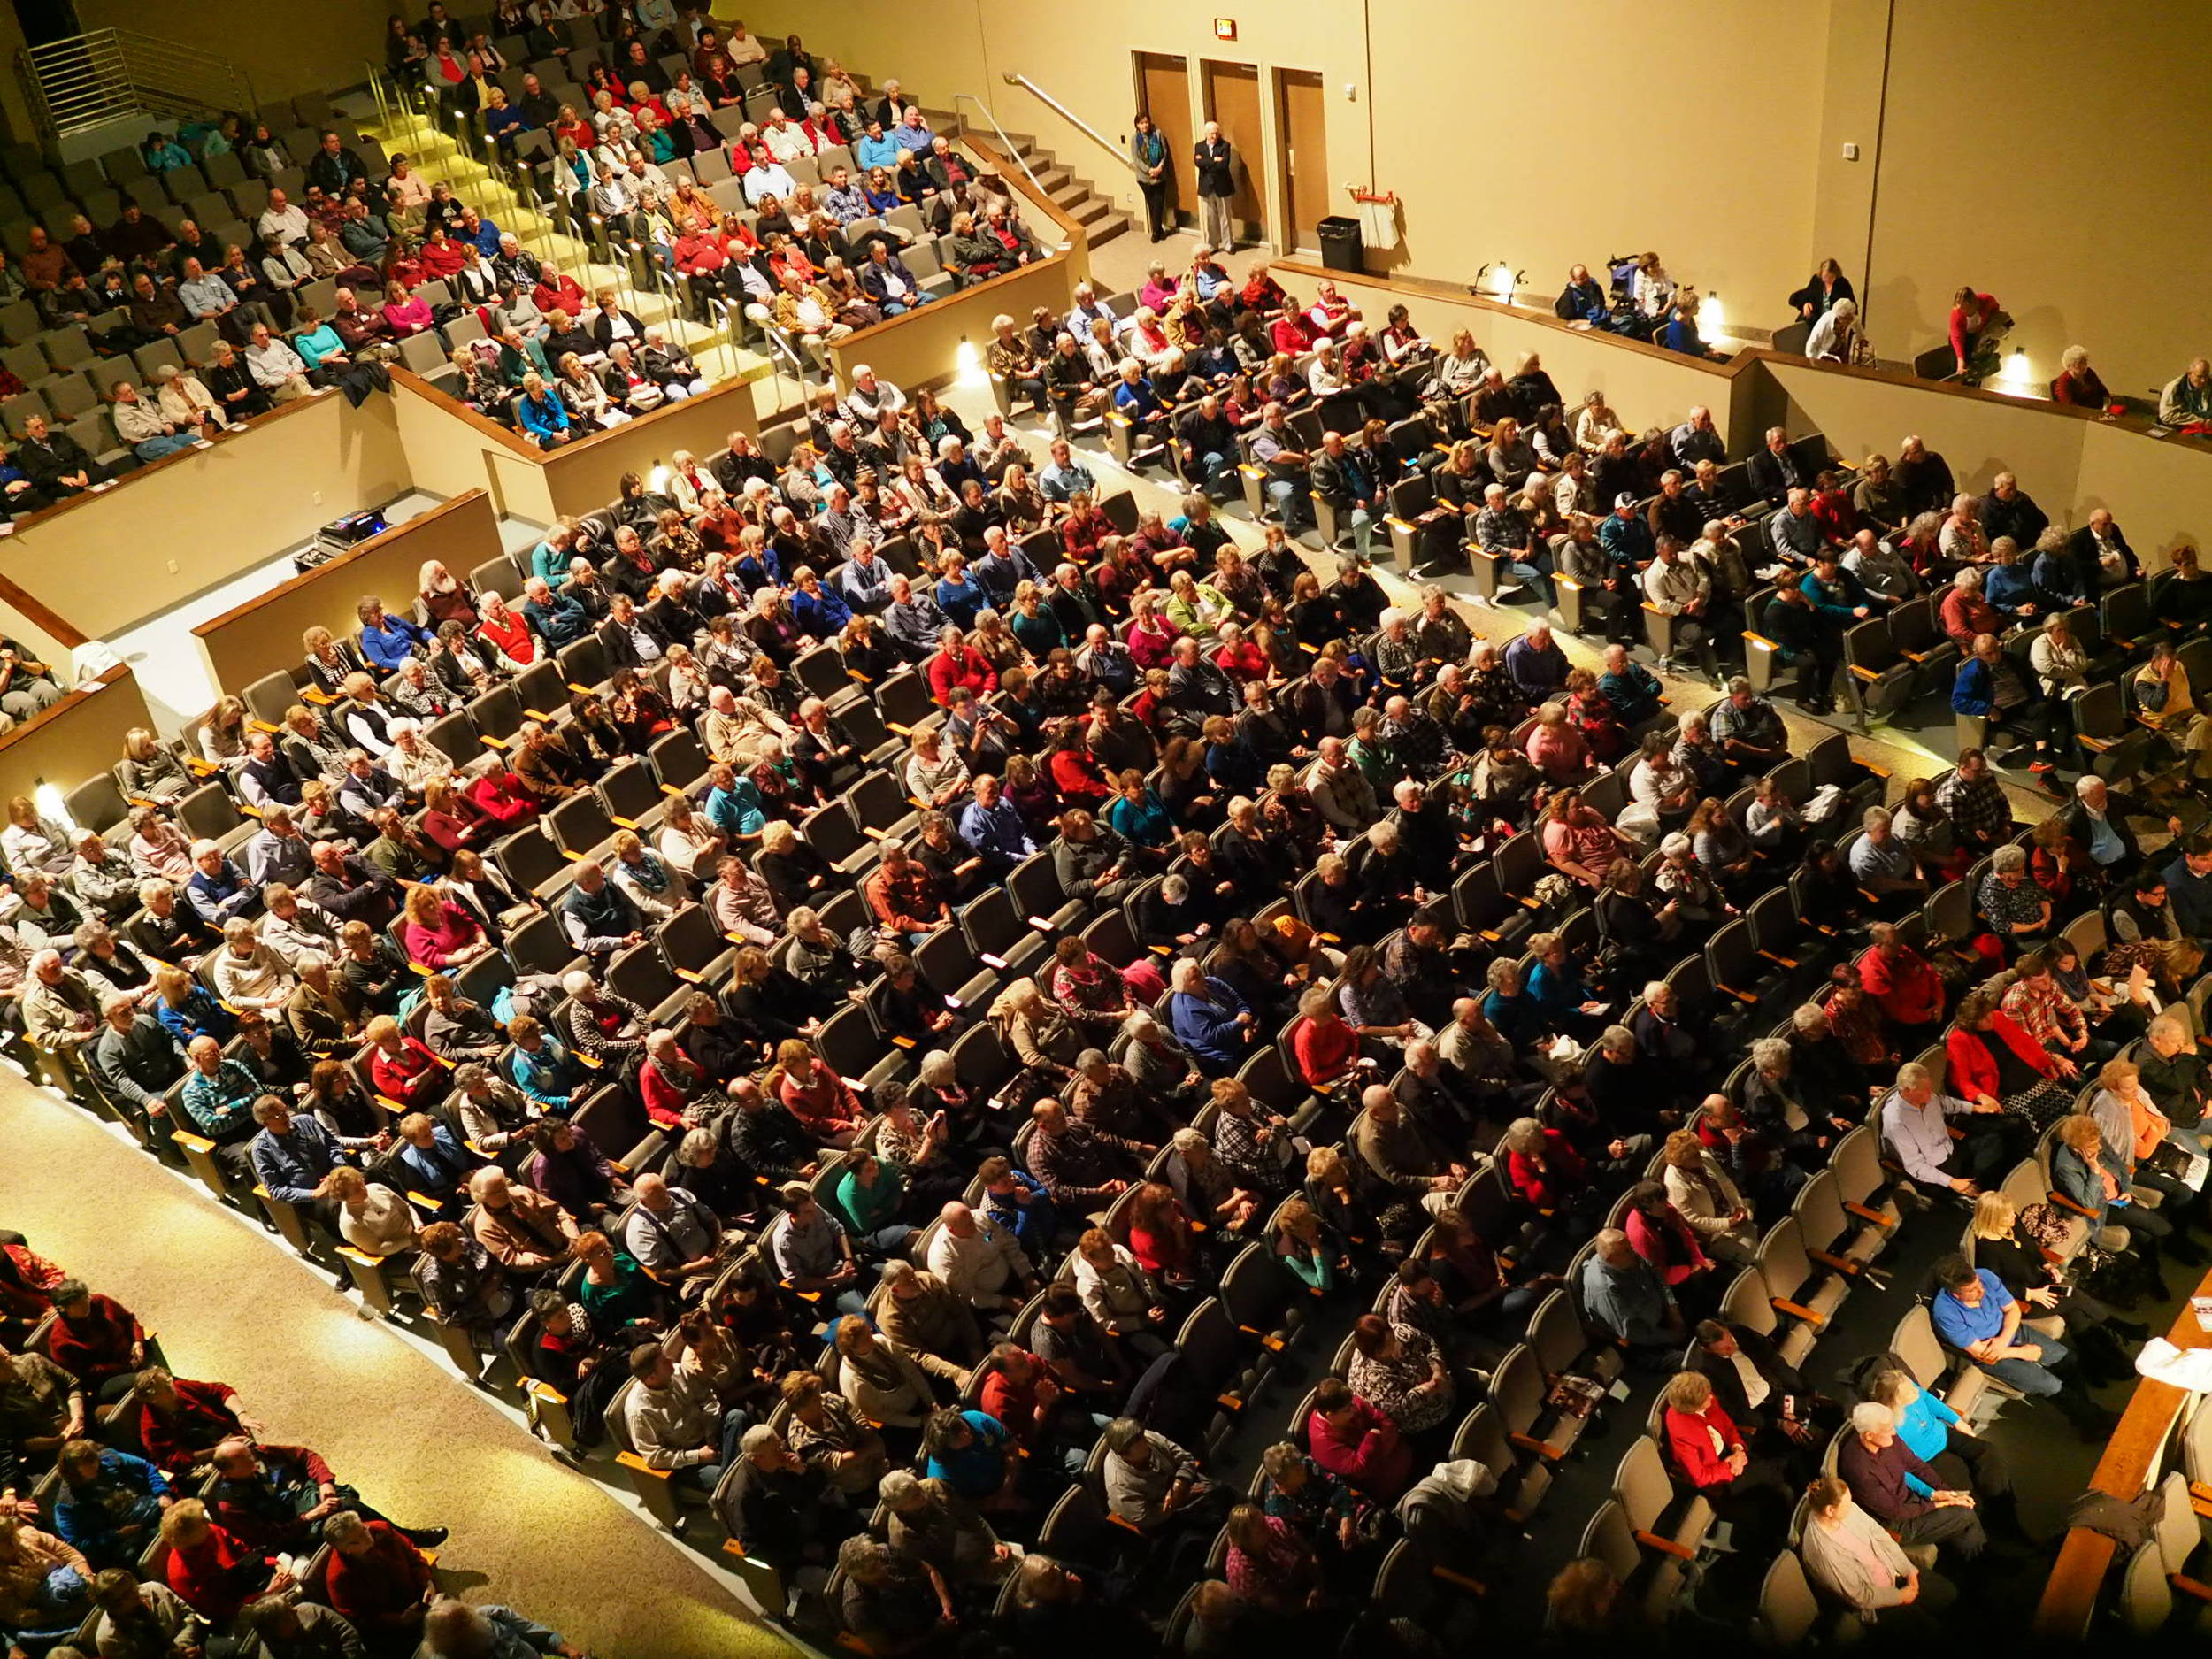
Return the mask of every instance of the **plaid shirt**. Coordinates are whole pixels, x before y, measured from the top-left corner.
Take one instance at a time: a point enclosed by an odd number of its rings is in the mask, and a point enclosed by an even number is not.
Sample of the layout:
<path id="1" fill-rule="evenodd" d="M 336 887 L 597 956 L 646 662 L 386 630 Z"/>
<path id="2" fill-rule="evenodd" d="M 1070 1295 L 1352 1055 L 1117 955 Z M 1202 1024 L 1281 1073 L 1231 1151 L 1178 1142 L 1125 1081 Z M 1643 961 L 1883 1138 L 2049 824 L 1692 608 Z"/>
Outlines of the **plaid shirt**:
<path id="1" fill-rule="evenodd" d="M 1219 1114 L 1214 1125 L 1212 1146 L 1217 1161 L 1233 1174 L 1239 1185 L 1260 1192 L 1275 1192 L 1284 1187 L 1283 1167 L 1270 1145 L 1262 1143 L 1261 1133 L 1273 1125 L 1256 1110 L 1250 1117 L 1240 1118 L 1225 1111 Z"/>
<path id="2" fill-rule="evenodd" d="M 1724 747 L 1732 738 L 1762 749 L 1787 749 L 1789 741 L 1782 720 L 1770 702 L 1755 696 L 1747 706 L 1739 710 L 1732 697 L 1725 697 L 1706 712 L 1709 733 L 1714 742 Z"/>
<path id="3" fill-rule="evenodd" d="M 1409 703 L 1404 721 L 1386 718 L 1381 726 L 1384 740 L 1400 764 L 1417 780 L 1426 781 L 1440 770 L 1450 749 L 1450 738 L 1440 725 L 1417 706 Z"/>
<path id="4" fill-rule="evenodd" d="M 1980 843 L 2009 835 L 2013 825 L 2010 809 L 2001 786 L 1993 775 L 1986 774 L 1977 783 L 1970 783 L 1955 772 L 1937 789 L 1937 802 L 1949 816 L 1957 833 Z"/>
<path id="5" fill-rule="evenodd" d="M 2036 1042 L 2054 1052 L 2068 1048 L 2087 1037 L 2087 1024 L 2082 1012 L 2047 975 L 2039 980 L 2017 979 L 2004 997 L 2003 1009 Z"/>

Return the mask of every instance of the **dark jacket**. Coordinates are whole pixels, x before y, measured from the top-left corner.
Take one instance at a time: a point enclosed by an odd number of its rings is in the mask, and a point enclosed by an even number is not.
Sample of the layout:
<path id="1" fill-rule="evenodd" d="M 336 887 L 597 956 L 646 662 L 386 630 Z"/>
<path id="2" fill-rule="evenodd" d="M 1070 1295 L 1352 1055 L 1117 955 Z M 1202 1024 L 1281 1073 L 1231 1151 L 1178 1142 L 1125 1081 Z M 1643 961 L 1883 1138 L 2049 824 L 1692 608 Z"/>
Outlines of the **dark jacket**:
<path id="1" fill-rule="evenodd" d="M 1194 159 L 1196 174 L 1196 193 L 1202 196 L 1233 196 L 1236 192 L 1233 148 L 1225 137 L 1209 142 L 1202 138 L 1194 146 Z"/>

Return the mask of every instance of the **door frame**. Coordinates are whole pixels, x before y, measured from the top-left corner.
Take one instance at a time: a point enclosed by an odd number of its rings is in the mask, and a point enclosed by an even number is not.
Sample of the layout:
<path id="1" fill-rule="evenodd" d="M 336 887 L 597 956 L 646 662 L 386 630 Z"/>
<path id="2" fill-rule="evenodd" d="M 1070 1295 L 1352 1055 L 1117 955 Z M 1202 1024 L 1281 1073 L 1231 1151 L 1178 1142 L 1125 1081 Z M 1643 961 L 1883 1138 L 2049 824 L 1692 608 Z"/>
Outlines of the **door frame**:
<path id="1" fill-rule="evenodd" d="M 1268 93 L 1268 78 L 1273 67 L 1253 59 L 1203 57 L 1197 59 L 1198 72 L 1193 87 L 1195 102 L 1194 133 L 1202 132 L 1205 122 L 1213 118 L 1210 106 L 1212 81 L 1206 71 L 1210 66 L 1248 70 L 1253 78 L 1259 135 L 1256 146 L 1259 171 L 1254 173 L 1254 146 L 1243 147 L 1247 177 L 1252 181 L 1260 242 L 1278 250 L 1283 247 L 1277 204 L 1274 160 L 1277 152 L 1275 116 Z"/>
<path id="2" fill-rule="evenodd" d="M 1272 64 L 1268 66 L 1273 96 L 1266 102 L 1266 125 L 1270 131 L 1269 166 L 1281 172 L 1269 204 L 1277 219 L 1269 227 L 1269 241 L 1286 256 L 1303 250 L 1298 236 L 1289 168 L 1278 166 L 1287 154 L 1292 137 L 1287 128 L 1285 93 L 1289 76 L 1312 76 L 1320 91 L 1325 150 L 1329 83 L 1326 70 L 1292 64 Z M 1332 184 L 1325 165 L 1321 196 L 1325 211 L 1334 211 Z M 1310 250 L 1317 259 L 1320 246 L 1317 230 Z"/>

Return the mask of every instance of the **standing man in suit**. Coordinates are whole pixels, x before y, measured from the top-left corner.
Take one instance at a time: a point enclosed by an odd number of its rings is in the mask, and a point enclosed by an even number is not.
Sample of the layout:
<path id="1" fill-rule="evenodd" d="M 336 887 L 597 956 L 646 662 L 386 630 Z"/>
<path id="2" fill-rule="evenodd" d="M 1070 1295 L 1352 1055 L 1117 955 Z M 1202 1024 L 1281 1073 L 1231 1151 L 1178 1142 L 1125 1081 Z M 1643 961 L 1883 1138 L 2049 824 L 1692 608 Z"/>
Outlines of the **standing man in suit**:
<path id="1" fill-rule="evenodd" d="M 1194 150 L 1197 191 L 1202 207 L 1203 240 L 1224 254 L 1233 250 L 1235 242 L 1232 200 L 1235 194 L 1234 154 L 1217 121 L 1209 120 Z"/>

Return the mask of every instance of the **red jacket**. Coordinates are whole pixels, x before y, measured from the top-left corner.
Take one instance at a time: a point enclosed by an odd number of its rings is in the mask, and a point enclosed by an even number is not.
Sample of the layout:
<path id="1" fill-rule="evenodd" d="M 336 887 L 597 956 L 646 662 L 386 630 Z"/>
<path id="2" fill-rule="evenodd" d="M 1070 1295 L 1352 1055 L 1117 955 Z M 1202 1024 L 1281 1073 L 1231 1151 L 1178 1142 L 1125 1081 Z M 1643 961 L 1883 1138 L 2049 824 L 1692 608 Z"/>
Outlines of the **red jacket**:
<path id="1" fill-rule="evenodd" d="M 1894 962 L 1883 958 L 1878 948 L 1870 947 L 1856 964 L 1862 987 L 1892 1021 L 1909 1025 L 1928 1025 L 1940 1018 L 1944 1010 L 1944 990 L 1940 975 L 1923 956 L 1908 946 L 1901 946 Z"/>
<path id="2" fill-rule="evenodd" d="M 414 1038 L 403 1035 L 403 1055 L 396 1059 L 380 1047 L 372 1047 L 369 1065 L 372 1082 L 379 1093 L 408 1107 L 434 1099 L 443 1092 L 445 1073 L 434 1053 Z"/>
<path id="3" fill-rule="evenodd" d="M 1664 1423 L 1670 1448 L 1678 1468 L 1699 1489 L 1727 1485 L 1736 1477 L 1723 1460 L 1726 1454 L 1742 1446 L 1742 1436 L 1716 1396 L 1701 1414 L 1690 1414 L 1671 1407 L 1664 1411 Z M 1716 1451 L 1712 1439 L 1717 1433 L 1724 1450 Z"/>
<path id="4" fill-rule="evenodd" d="M 131 1352 L 133 1344 L 142 1340 L 142 1329 L 131 1312 L 104 1294 L 90 1297 L 90 1317 L 79 1327 L 58 1317 L 47 1337 L 48 1357 L 92 1388 L 132 1368 Z"/>
<path id="5" fill-rule="evenodd" d="M 1317 1409 L 1310 1415 L 1307 1425 L 1309 1447 L 1314 1460 L 1326 1471 L 1383 1502 L 1391 1502 L 1406 1488 L 1411 1472 L 1412 1455 L 1394 1423 L 1370 1402 L 1355 1394 L 1350 1430 L 1341 1435 Z"/>
<path id="6" fill-rule="evenodd" d="M 573 278 L 564 275 L 557 280 L 541 278 L 533 291 L 532 300 L 541 311 L 549 314 L 555 309 L 562 310 L 573 323 L 582 317 L 588 303 L 586 294 Z"/>
<path id="7" fill-rule="evenodd" d="M 139 1408 L 138 1435 L 146 1457 L 168 1473 L 184 1473 L 211 1448 L 227 1436 L 244 1432 L 231 1403 L 236 1394 L 227 1384 L 176 1378 L 173 1380 L 178 1405 L 169 1415 L 159 1414 L 142 1399 Z"/>
<path id="8" fill-rule="evenodd" d="M 1997 1064 L 1977 1036 L 1954 1025 L 1946 1037 L 1947 1093 L 1970 1102 L 1983 1095 L 2001 1099 Z M 2020 1061 L 2047 1079 L 2056 1073 L 2056 1061 L 2008 1015 L 1999 1010 L 1993 1015 L 1993 1032 L 1982 1034 L 1997 1036 Z"/>
<path id="9" fill-rule="evenodd" d="M 1340 1020 L 1326 1027 L 1310 1018 L 1300 1018 L 1292 1033 L 1292 1048 L 1301 1075 L 1309 1087 L 1319 1088 L 1346 1074 L 1359 1056 L 1359 1037 L 1348 1024 Z"/>
<path id="10" fill-rule="evenodd" d="M 1583 1159 L 1558 1130 L 1547 1128 L 1542 1132 L 1545 1144 L 1540 1169 L 1534 1159 L 1517 1152 L 1508 1152 L 1509 1179 L 1517 1195 L 1540 1210 L 1556 1210 L 1589 1184 Z"/>
<path id="11" fill-rule="evenodd" d="M 273 1574 L 263 1555 L 212 1523 L 210 1536 L 204 1543 L 189 1550 L 169 1549 L 164 1571 L 168 1587 L 204 1619 L 219 1629 L 228 1626 L 242 1606 L 259 1594 Z"/>
<path id="12" fill-rule="evenodd" d="M 370 1519 L 365 1523 L 373 1540 L 371 1548 L 357 1557 L 334 1551 L 329 1555 L 326 1586 L 330 1606 L 367 1637 L 407 1631 L 413 1640 L 411 1617 L 432 1582 L 429 1564 L 416 1547 L 383 1519 Z"/>
<path id="13" fill-rule="evenodd" d="M 997 675 L 979 652 L 964 644 L 956 657 L 942 649 L 930 659 L 926 672 L 933 696 L 941 706 L 947 704 L 951 689 L 964 686 L 979 700 L 997 689 Z"/>

